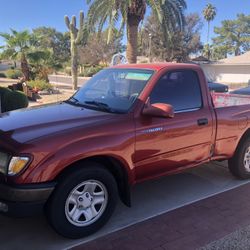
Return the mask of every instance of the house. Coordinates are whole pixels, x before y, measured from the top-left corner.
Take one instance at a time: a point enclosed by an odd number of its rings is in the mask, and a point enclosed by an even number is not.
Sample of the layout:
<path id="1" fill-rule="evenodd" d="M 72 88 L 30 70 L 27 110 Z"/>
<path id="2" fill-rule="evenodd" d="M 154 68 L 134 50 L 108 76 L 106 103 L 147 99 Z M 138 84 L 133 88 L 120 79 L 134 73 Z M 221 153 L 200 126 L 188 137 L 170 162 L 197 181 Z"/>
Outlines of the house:
<path id="1" fill-rule="evenodd" d="M 207 64 L 200 64 L 203 69 L 206 75 L 209 80 L 228 84 L 231 83 L 233 84 L 238 83 L 249 83 L 250 81 L 250 51 L 244 54 L 237 56 L 224 59 L 220 60 L 219 61 Z"/>

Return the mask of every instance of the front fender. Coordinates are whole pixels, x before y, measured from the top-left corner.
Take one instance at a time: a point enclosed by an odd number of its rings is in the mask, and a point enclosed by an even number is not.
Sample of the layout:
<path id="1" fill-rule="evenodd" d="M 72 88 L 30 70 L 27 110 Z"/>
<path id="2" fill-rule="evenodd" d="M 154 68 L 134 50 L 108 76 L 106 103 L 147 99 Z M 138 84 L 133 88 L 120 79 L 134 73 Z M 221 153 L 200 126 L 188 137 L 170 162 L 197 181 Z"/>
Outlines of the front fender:
<path id="1" fill-rule="evenodd" d="M 134 136 L 129 133 L 113 137 L 103 135 L 94 138 L 90 138 L 73 142 L 62 147 L 52 153 L 48 154 L 44 158 L 44 154 L 36 151 L 37 158 L 41 158 L 41 161 L 35 160 L 30 166 L 22 175 L 17 177 L 15 180 L 16 183 L 38 183 L 52 181 L 63 171 L 68 167 L 72 166 L 75 163 L 92 157 L 105 156 L 114 158 L 122 164 L 128 174 L 129 183 L 133 184 L 135 180 L 134 179 L 134 168 L 133 161 L 135 146 Z"/>

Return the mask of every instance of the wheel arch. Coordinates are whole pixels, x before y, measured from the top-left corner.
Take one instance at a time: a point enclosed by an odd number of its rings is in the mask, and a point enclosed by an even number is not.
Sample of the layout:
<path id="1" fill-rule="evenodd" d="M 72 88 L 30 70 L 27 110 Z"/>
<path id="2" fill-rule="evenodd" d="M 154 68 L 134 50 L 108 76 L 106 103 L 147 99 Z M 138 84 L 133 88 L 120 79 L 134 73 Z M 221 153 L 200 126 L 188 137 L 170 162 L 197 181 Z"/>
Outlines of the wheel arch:
<path id="1" fill-rule="evenodd" d="M 240 146 L 243 145 L 241 144 L 245 142 L 244 141 L 248 138 L 250 138 L 250 128 L 246 130 L 239 140 L 235 150 L 234 153 L 235 154 Z"/>
<path id="2" fill-rule="evenodd" d="M 131 202 L 130 187 L 129 176 L 127 172 L 126 168 L 122 162 L 113 157 L 109 156 L 105 156 L 99 155 L 101 156 L 92 156 L 75 162 L 64 168 L 64 170 L 56 176 L 55 181 L 59 181 L 69 174 L 73 171 L 77 171 L 77 169 L 82 168 L 84 167 L 84 163 L 90 162 L 94 162 L 99 164 L 109 171 L 114 177 L 116 181 L 118 188 L 120 198 L 123 203 L 129 207 L 131 207 Z"/>
<path id="3" fill-rule="evenodd" d="M 245 159 L 246 147 L 249 147 L 250 133 L 250 129 L 247 129 L 241 137 L 237 145 L 233 155 L 232 157 L 228 159 L 228 166 L 231 173 L 238 178 L 243 179 L 248 179 L 250 178 L 250 174 L 249 170 L 245 170 L 250 167 L 249 166 L 246 168 L 245 164 Z M 245 143 L 249 143 L 247 144 L 245 146 Z"/>

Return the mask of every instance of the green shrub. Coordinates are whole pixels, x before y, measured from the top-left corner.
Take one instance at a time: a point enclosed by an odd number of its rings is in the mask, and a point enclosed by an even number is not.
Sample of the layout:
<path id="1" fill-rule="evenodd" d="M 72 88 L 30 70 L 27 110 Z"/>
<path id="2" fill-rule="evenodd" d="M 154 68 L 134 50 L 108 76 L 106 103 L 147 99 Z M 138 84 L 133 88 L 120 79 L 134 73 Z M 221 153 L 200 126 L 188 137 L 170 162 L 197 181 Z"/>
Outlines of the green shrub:
<path id="1" fill-rule="evenodd" d="M 46 90 L 51 89 L 54 87 L 51 84 L 43 80 L 34 80 L 27 82 L 27 85 L 33 89 L 40 90 Z"/>
<path id="2" fill-rule="evenodd" d="M 87 77 L 91 77 L 97 73 L 105 67 L 101 66 L 90 66 L 92 67 L 88 67 L 84 69 L 83 73 L 79 74 L 79 76 Z"/>
<path id="3" fill-rule="evenodd" d="M 17 70 L 13 69 L 15 70 L 12 69 L 10 69 L 6 71 L 6 74 L 7 78 L 15 79 L 19 79 L 18 78 L 23 76 L 22 72 L 21 71 L 16 69 Z"/>
<path id="4" fill-rule="evenodd" d="M 68 67 L 64 69 L 64 72 L 67 74 L 65 75 L 71 76 L 72 75 L 71 68 L 68 68 Z"/>
<path id="5" fill-rule="evenodd" d="M 5 106 L 6 104 L 5 111 L 5 112 L 22 108 L 26 108 L 28 105 L 29 104 L 27 96 L 22 92 L 20 91 L 12 91 L 7 94 L 6 99 Z"/>
<path id="6" fill-rule="evenodd" d="M 0 91 L 1 107 L 1 111 L 4 112 L 5 112 L 5 108 L 6 104 L 5 105 L 6 101 L 6 97 L 9 91 L 10 92 L 12 91 L 8 88 L 0 87 Z"/>
<path id="7" fill-rule="evenodd" d="M 0 78 L 6 78 L 6 77 L 5 73 L 0 72 Z"/>
<path id="8" fill-rule="evenodd" d="M 10 89 L 1 87 L 0 86 L 1 104 L 1 108 L 2 112 L 5 112 L 18 109 L 27 107 L 29 102 L 27 97 L 23 92 L 17 91 L 11 91 Z"/>
<path id="9" fill-rule="evenodd" d="M 5 92 L 10 92 L 11 90 L 9 88 L 3 87 L 0 86 L 0 94 L 1 98 L 7 93 Z"/>

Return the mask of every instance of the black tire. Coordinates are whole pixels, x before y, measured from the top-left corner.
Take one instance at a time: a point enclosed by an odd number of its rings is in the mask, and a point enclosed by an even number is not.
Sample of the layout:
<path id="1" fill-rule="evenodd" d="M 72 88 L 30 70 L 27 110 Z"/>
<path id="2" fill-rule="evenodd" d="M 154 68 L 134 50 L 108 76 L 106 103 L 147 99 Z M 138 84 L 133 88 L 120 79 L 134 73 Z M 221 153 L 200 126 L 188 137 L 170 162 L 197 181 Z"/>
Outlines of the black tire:
<path id="1" fill-rule="evenodd" d="M 246 179 L 250 178 L 250 169 L 247 170 L 247 167 L 245 167 L 245 163 L 246 164 L 244 160 L 245 156 L 248 152 L 248 149 L 250 149 L 250 138 L 246 138 L 248 139 L 243 140 L 238 146 L 236 151 L 234 155 L 231 159 L 228 160 L 228 166 L 231 173 L 238 178 L 242 179 Z"/>
<path id="2" fill-rule="evenodd" d="M 72 172 L 63 179 L 57 186 L 51 197 L 48 202 L 46 208 L 46 214 L 49 222 L 56 232 L 65 237 L 75 239 L 84 237 L 89 235 L 99 230 L 108 220 L 112 214 L 115 208 L 118 196 L 117 184 L 112 174 L 107 170 L 100 165 L 95 163 L 85 163 L 85 166 L 82 166 L 82 168 Z M 69 205 L 67 202 L 68 198 L 74 193 L 75 188 L 84 183 L 93 181 L 93 180 L 103 185 L 106 193 L 107 193 L 106 198 L 105 206 L 102 211 L 99 218 L 91 224 L 87 225 L 75 225 L 70 221 L 73 218 L 69 218 L 69 214 L 67 209 Z M 78 211 L 84 208 L 79 208 L 79 204 L 77 203 L 75 210 L 78 209 Z M 82 192 L 85 194 L 85 186 L 84 187 Z M 79 200 L 79 196 L 75 199 L 80 202 Z M 92 204 L 88 206 L 92 208 Z M 86 215 L 84 213 L 83 217 Z M 84 220 L 88 219 L 86 217 Z"/>

